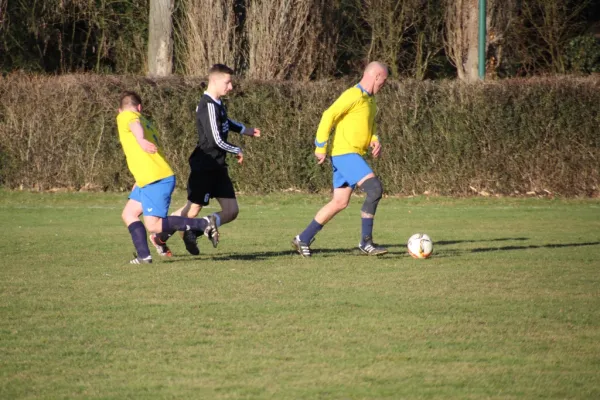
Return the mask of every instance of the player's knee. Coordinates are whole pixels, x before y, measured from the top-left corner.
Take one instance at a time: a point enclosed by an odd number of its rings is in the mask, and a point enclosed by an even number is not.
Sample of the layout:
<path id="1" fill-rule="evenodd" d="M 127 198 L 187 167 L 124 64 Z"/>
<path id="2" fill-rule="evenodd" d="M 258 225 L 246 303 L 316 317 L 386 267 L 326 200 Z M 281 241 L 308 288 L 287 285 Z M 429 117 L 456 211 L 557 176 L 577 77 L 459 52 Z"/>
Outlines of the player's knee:
<path id="1" fill-rule="evenodd" d="M 158 233 L 162 232 L 162 228 L 163 218 L 156 216 L 144 216 L 144 225 L 146 229 L 149 233 Z"/>
<path id="2" fill-rule="evenodd" d="M 366 192 L 367 195 L 365 201 L 361 210 L 366 213 L 373 215 L 375 214 L 378 204 L 383 194 L 383 187 L 380 180 L 376 177 L 373 177 L 366 180 L 362 185 L 362 190 Z"/>
<path id="3" fill-rule="evenodd" d="M 239 213 L 239 209 L 236 207 L 235 209 L 231 210 L 230 215 L 230 221 L 232 221 L 236 219 L 238 217 Z"/>
<path id="4" fill-rule="evenodd" d="M 198 204 L 193 203 L 189 203 L 182 209 L 181 216 L 190 218 L 194 218 L 198 216 L 202 208 L 202 206 Z"/>
<path id="5" fill-rule="evenodd" d="M 221 216 L 222 214 L 221 221 L 223 223 L 227 223 L 232 221 L 236 219 L 239 213 L 239 209 L 236 204 L 236 206 L 231 207 L 221 211 Z"/>
<path id="6" fill-rule="evenodd" d="M 349 203 L 349 199 L 343 198 L 334 198 L 332 201 L 333 204 L 336 210 L 341 211 L 348 207 Z"/>
<path id="7" fill-rule="evenodd" d="M 198 216 L 202 208 L 203 207 L 197 204 L 192 204 L 188 213 L 190 218 L 194 218 Z"/>
<path id="8" fill-rule="evenodd" d="M 162 231 L 162 219 L 158 219 L 157 221 L 153 221 L 151 222 L 145 221 L 145 225 L 148 232 L 151 233 L 161 233 Z"/>
<path id="9" fill-rule="evenodd" d="M 126 226 L 128 226 L 132 223 L 140 219 L 139 218 L 137 215 L 134 215 L 126 209 L 122 211 L 121 217 Z"/>

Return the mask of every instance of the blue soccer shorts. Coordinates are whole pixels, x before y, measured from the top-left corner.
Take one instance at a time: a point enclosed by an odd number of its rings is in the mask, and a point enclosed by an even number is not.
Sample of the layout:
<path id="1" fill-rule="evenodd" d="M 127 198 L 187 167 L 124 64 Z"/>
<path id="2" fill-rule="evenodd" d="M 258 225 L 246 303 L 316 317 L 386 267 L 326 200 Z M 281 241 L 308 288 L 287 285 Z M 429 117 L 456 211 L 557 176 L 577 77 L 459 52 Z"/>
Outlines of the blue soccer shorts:
<path id="1" fill-rule="evenodd" d="M 372 170 L 363 157 L 356 153 L 346 154 L 332 157 L 333 175 L 333 187 L 338 188 L 348 186 L 354 189 L 359 181 L 367 175 L 373 172 Z"/>
<path id="2" fill-rule="evenodd" d="M 153 182 L 141 188 L 135 185 L 129 197 L 129 199 L 140 202 L 142 205 L 144 216 L 154 216 L 166 219 L 170 205 L 172 193 L 175 187 L 176 181 L 175 176 L 171 176 L 158 181 Z"/>

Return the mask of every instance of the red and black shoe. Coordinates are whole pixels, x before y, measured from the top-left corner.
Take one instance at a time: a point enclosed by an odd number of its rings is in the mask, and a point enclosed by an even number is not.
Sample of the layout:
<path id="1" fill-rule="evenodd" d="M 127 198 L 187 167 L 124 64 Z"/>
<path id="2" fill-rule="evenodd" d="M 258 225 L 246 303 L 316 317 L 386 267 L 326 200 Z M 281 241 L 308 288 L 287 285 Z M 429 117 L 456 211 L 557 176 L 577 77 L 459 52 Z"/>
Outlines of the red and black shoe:
<path id="1" fill-rule="evenodd" d="M 172 253 L 168 246 L 159 238 L 157 234 L 151 234 L 149 237 L 151 243 L 152 243 L 156 250 L 159 255 L 165 257 L 172 257 Z"/>

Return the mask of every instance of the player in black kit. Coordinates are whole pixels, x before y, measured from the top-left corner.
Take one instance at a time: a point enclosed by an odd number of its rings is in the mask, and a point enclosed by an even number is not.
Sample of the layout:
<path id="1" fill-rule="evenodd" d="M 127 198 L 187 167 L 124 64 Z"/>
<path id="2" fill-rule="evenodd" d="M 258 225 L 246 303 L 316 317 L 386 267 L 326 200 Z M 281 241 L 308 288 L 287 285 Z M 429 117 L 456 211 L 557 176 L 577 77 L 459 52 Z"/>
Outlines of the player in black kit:
<path id="1" fill-rule="evenodd" d="M 221 98 L 232 90 L 232 77 L 235 72 L 224 64 L 215 64 L 210 68 L 208 76 L 208 86 L 196 107 L 196 123 L 198 135 L 198 142 L 189 159 L 191 171 L 187 184 L 188 198 L 187 204 L 171 215 L 193 218 L 199 214 L 202 207 L 208 205 L 210 198 L 216 198 L 221 207 L 221 211 L 214 213 L 217 227 L 232 221 L 237 217 L 239 210 L 232 182 L 229 176 L 226 161 L 227 152 L 234 154 L 239 164 L 243 163 L 244 156 L 241 148 L 228 143 L 228 135 L 231 130 L 246 136 L 260 137 L 260 129 L 246 127 L 242 124 L 230 119 Z M 175 232 L 163 232 L 149 237 L 160 255 L 171 257 L 172 253 L 166 244 L 167 239 Z M 199 251 L 195 235 L 184 234 L 183 239 L 189 254 L 198 255 Z M 214 247 L 218 244 L 219 238 L 217 234 L 209 237 Z"/>

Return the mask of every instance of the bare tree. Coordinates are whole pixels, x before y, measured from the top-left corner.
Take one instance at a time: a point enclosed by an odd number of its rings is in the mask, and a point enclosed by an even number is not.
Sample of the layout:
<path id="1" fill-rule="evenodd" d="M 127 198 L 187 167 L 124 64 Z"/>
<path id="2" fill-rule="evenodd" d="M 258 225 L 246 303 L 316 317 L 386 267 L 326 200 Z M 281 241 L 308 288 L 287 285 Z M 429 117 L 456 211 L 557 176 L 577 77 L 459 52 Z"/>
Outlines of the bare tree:
<path id="1" fill-rule="evenodd" d="M 407 31 L 412 27 L 415 21 L 415 13 L 417 9 L 418 0 L 399 1 L 395 0 L 365 0 L 362 9 L 364 19 L 370 27 L 371 36 L 370 43 L 366 56 L 367 60 L 378 59 L 386 63 L 390 67 L 392 74 L 397 76 L 399 72 L 399 60 L 402 48 L 405 44 Z"/>
<path id="2" fill-rule="evenodd" d="M 332 5 L 326 0 L 248 0 L 245 30 L 248 47 L 248 64 L 247 77 L 257 79 L 297 79 L 304 80 L 326 73 L 325 68 L 330 70 L 334 67 L 335 51 L 335 29 L 325 25 L 324 16 L 329 14 Z"/>
<path id="3" fill-rule="evenodd" d="M 531 36 L 540 39 L 538 44 L 529 48 L 535 48 L 538 53 L 535 58 L 540 60 L 552 71 L 558 73 L 564 73 L 566 69 L 565 46 L 569 39 L 580 32 L 584 26 L 579 22 L 579 17 L 589 4 L 591 0 L 530 0 L 522 2 L 522 10 L 525 21 L 534 28 Z"/>
<path id="4" fill-rule="evenodd" d="M 9 0 L 0 0 L 0 32 L 1 32 L 4 26 L 5 21 L 6 17 L 7 1 Z"/>
<path id="5" fill-rule="evenodd" d="M 446 0 L 446 41 L 445 45 L 447 55 L 456 68 L 459 79 L 466 82 L 474 82 L 478 80 L 478 0 Z"/>
<path id="6" fill-rule="evenodd" d="M 415 78 L 420 80 L 424 79 L 431 62 L 444 48 L 443 41 L 444 14 L 441 0 L 420 0 L 417 4 L 418 9 L 415 13 L 414 25 L 414 33 L 411 37 L 410 44 L 414 48 L 413 55 L 409 68 Z"/>
<path id="7" fill-rule="evenodd" d="M 385 62 L 395 76 L 412 76 L 418 79 L 423 79 L 435 57 L 444 48 L 443 43 L 444 12 L 443 7 L 445 0 L 344 0 L 341 21 L 348 26 L 342 26 L 343 36 L 339 42 L 342 55 L 349 59 L 345 62 L 361 70 L 366 62 L 376 59 Z"/>
<path id="8" fill-rule="evenodd" d="M 148 49 L 148 74 L 151 76 L 167 76 L 172 73 L 173 65 L 173 59 L 172 16 L 174 4 L 174 0 L 150 0 L 149 26 L 148 27 L 149 34 Z"/>
<path id="9" fill-rule="evenodd" d="M 517 0 L 488 0 L 487 15 L 487 41 L 486 45 L 487 63 L 486 71 L 489 76 L 495 76 L 497 70 L 504 60 L 504 50 L 508 43 L 517 40 L 517 30 L 513 29 L 517 16 Z"/>
<path id="10" fill-rule="evenodd" d="M 181 0 L 182 14 L 181 24 L 177 31 L 181 38 L 181 45 L 179 56 L 185 75 L 204 75 L 214 63 L 223 63 L 234 68 L 238 68 L 241 57 L 241 44 L 237 32 L 235 12 L 235 0 Z"/>

